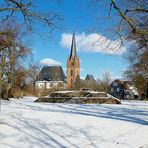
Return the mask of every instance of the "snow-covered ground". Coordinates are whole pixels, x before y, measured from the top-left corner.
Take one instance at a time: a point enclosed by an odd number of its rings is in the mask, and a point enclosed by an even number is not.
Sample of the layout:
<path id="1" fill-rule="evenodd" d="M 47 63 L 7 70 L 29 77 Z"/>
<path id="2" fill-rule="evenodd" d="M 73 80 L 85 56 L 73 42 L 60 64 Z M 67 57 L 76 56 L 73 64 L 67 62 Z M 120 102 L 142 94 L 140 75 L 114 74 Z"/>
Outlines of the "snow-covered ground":
<path id="1" fill-rule="evenodd" d="M 16 99 L 11 99 L 10 102 L 2 101 L 2 106 L 0 116 L 0 148 L 66 148 L 131 148 L 148 148 L 148 102 L 132 101 L 123 101 L 121 105 L 110 105 L 104 104 L 100 105 L 90 104 L 81 105 L 75 104 L 61 104 L 39 103 L 32 103 L 37 98 L 30 97 L 26 97 L 28 98 L 18 100 Z"/>

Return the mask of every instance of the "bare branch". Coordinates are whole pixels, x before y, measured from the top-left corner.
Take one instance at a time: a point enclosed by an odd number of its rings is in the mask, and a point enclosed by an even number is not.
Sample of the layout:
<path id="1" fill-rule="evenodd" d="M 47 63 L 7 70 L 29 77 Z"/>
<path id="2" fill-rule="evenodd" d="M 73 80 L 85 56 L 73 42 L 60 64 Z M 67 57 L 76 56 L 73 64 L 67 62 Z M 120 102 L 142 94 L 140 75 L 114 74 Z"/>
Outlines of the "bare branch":
<path id="1" fill-rule="evenodd" d="M 129 12 L 136 12 L 134 11 L 138 12 L 136 11 L 143 12 L 147 13 L 148 11 L 147 9 L 140 8 L 136 8 L 132 10 L 127 9 L 126 11 Z"/>
<path id="2" fill-rule="evenodd" d="M 148 34 L 148 31 L 144 30 L 139 30 L 131 19 L 128 17 L 126 15 L 127 12 L 132 11 L 132 10 L 128 10 L 128 8 L 125 12 L 125 13 L 122 12 L 120 8 L 119 8 L 115 2 L 115 0 L 111 0 L 112 5 L 113 3 L 114 9 L 116 9 L 119 14 L 120 14 L 121 18 L 127 22 L 131 29 L 134 34 L 142 34 L 140 35 Z M 137 11 L 142 11 L 147 12 L 147 10 L 139 8 L 137 8 L 133 10 L 134 11 L 134 10 Z"/>
<path id="3" fill-rule="evenodd" d="M 56 13 L 49 12 L 47 15 L 42 14 L 44 13 L 39 13 L 35 11 L 33 11 L 32 5 L 32 0 L 22 1 L 24 0 L 4 0 L 4 5 L 0 7 L 0 13 L 2 13 L 5 15 L 2 15 L 6 17 L 2 18 L 1 22 L 4 22 L 10 18 L 14 15 L 18 13 L 20 13 L 22 16 L 25 23 L 28 29 L 32 31 L 32 29 L 34 21 L 38 21 L 38 22 L 48 26 L 48 27 L 51 30 L 55 28 L 60 28 L 60 26 L 56 25 L 56 21 L 61 21 L 61 20 L 58 14 Z M 2 12 L 6 12 L 6 14 L 5 14 Z M 48 15 L 50 14 L 51 16 Z"/>

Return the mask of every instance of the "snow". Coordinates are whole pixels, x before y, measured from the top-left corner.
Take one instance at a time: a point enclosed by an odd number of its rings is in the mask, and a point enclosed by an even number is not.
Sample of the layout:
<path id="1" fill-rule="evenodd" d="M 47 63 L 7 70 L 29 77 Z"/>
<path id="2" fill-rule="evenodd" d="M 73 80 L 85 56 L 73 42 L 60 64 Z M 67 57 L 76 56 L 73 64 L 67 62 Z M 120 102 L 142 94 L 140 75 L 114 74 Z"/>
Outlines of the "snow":
<path id="1" fill-rule="evenodd" d="M 121 105 L 105 104 L 66 104 L 39 103 L 32 102 L 38 98 L 32 97 L 27 97 L 19 100 L 15 99 L 11 99 L 8 103 L 8 101 L 2 101 L 1 111 L 0 116 L 0 148 L 148 148 L 148 102 L 134 101 L 123 101 Z"/>
<path id="2" fill-rule="evenodd" d="M 72 93 L 72 92 L 76 92 L 76 91 L 55 91 L 55 93 L 64 93 L 65 94 L 65 93 Z M 79 92 L 77 91 L 77 92 Z"/>
<path id="3" fill-rule="evenodd" d="M 68 93 L 77 92 L 81 92 L 79 90 L 71 91 L 67 91 L 63 90 L 65 91 L 57 91 L 54 93 Z M 102 94 L 100 93 L 105 94 L 105 92 L 92 91 L 91 89 L 91 91 L 89 90 L 87 91 L 83 91 L 86 92 L 90 93 L 93 94 L 91 93 L 96 94 Z"/>
<path id="4" fill-rule="evenodd" d="M 119 101 L 121 100 L 107 93 L 107 95 L 108 99 L 112 98 L 118 100 Z"/>

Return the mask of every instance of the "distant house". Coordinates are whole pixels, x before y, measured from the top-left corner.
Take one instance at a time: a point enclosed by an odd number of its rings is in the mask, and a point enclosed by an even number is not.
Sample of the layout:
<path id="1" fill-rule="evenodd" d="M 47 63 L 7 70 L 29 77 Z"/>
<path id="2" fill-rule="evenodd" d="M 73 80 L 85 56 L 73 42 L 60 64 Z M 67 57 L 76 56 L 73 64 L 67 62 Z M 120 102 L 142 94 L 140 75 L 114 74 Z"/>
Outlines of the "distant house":
<path id="1" fill-rule="evenodd" d="M 91 80 L 95 81 L 94 76 L 90 74 L 87 74 L 85 80 Z"/>
<path id="2" fill-rule="evenodd" d="M 36 79 L 36 89 L 44 89 L 42 90 L 49 89 L 55 87 L 61 88 L 65 87 L 65 82 L 66 78 L 63 70 L 61 66 L 44 66 L 39 73 Z"/>
<path id="3" fill-rule="evenodd" d="M 109 94 L 111 94 L 111 95 L 120 99 L 131 99 L 138 98 L 139 95 L 138 92 L 135 87 L 129 85 L 127 81 L 122 81 L 118 79 L 116 79 L 110 84 L 109 89 Z"/>
<path id="4" fill-rule="evenodd" d="M 96 86 L 97 84 L 96 80 L 95 80 L 93 75 L 89 74 L 87 74 L 85 78 L 86 79 L 81 79 L 81 89 L 84 90 L 96 90 Z"/>

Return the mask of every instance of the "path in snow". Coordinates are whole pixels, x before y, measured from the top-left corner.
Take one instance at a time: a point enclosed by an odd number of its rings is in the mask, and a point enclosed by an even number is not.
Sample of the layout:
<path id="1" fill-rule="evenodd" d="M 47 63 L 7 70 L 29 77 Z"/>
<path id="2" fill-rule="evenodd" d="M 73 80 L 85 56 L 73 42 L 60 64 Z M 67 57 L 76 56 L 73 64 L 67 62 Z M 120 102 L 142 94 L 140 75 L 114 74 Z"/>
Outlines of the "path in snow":
<path id="1" fill-rule="evenodd" d="M 143 148 L 148 148 L 148 102 L 134 101 L 124 101 L 122 105 L 92 104 L 79 105 L 77 104 L 60 104 L 38 103 L 32 103 L 36 98 L 31 97 L 27 97 L 26 99 L 17 100 L 15 99 L 11 99 L 10 102 L 2 101 L 2 107 L 0 117 L 0 148 L 54 148 L 66 148 L 64 147 L 73 148 L 92 148 L 139 148 L 143 146 Z"/>

